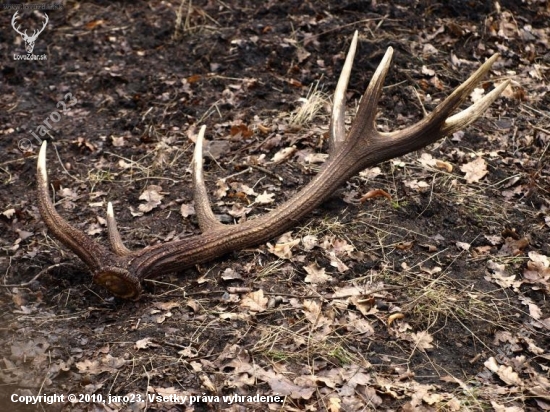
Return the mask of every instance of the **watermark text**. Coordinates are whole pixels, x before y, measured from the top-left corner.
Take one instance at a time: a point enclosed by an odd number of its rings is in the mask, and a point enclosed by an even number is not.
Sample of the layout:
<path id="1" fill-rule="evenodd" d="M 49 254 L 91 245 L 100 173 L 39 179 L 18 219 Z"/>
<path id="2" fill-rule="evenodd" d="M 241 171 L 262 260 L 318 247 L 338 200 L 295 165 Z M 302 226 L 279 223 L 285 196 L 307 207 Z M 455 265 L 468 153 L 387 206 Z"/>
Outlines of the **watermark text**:
<path id="1" fill-rule="evenodd" d="M 69 92 L 64 95 L 63 99 L 57 102 L 56 106 L 57 110 L 52 111 L 38 126 L 36 126 L 34 131 L 31 130 L 30 133 L 38 145 L 42 144 L 42 138 L 46 138 L 46 136 L 51 136 L 49 133 L 55 123 L 57 123 L 61 120 L 62 116 L 67 114 L 72 106 L 76 105 L 78 102 L 76 98 Z M 33 143 L 31 139 L 23 138 L 18 143 L 19 149 L 23 152 L 30 151 L 33 147 Z"/>
<path id="2" fill-rule="evenodd" d="M 9 10 L 59 10 L 63 8 L 63 4 L 51 3 L 31 3 L 27 4 L 0 4 L 0 9 Z"/>

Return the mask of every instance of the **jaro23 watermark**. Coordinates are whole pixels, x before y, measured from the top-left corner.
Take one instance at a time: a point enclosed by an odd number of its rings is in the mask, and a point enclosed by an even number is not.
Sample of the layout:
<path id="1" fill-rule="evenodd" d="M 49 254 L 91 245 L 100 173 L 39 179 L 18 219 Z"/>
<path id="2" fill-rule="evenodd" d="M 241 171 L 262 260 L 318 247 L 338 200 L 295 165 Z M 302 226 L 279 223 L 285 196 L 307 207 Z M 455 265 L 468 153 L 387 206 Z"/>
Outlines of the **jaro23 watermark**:
<path id="1" fill-rule="evenodd" d="M 50 133 L 49 133 L 53 127 L 53 125 L 61 120 L 62 116 L 67 114 L 72 106 L 76 105 L 78 100 L 69 92 L 64 95 L 62 100 L 58 101 L 56 105 L 57 110 L 52 111 L 42 122 L 42 123 L 35 127 L 35 131 L 31 130 L 30 133 L 34 139 L 25 138 L 18 141 L 18 148 L 23 152 L 30 151 L 33 147 L 33 139 L 39 147 L 42 144 L 43 138 L 52 137 Z"/>

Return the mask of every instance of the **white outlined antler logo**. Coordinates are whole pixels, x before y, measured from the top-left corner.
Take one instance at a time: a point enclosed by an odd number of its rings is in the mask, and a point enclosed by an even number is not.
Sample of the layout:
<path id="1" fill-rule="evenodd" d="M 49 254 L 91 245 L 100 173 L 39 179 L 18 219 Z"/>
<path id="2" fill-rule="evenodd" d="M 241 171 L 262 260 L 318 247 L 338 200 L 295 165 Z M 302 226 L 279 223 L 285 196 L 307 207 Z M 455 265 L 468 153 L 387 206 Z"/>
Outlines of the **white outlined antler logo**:
<path id="1" fill-rule="evenodd" d="M 44 12 L 45 20 L 41 29 L 39 30 L 34 30 L 33 34 L 30 36 L 26 34 L 26 28 L 22 33 L 20 30 L 20 26 L 16 28 L 16 22 L 19 17 L 18 15 L 18 11 L 16 11 L 12 19 L 12 26 L 16 32 L 20 35 L 25 43 L 25 48 L 28 54 L 32 53 L 35 45 L 35 42 L 38 37 L 45 28 L 49 20 L 48 15 Z"/>

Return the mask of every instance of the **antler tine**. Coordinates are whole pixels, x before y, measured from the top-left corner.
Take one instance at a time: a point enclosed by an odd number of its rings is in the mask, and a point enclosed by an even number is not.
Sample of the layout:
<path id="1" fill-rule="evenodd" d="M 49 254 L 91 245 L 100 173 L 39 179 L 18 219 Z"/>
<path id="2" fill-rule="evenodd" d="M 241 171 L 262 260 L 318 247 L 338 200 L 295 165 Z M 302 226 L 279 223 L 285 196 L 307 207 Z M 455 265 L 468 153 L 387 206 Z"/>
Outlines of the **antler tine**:
<path id="1" fill-rule="evenodd" d="M 108 236 L 111 247 L 115 254 L 119 256 L 127 256 L 132 254 L 133 252 L 124 245 L 121 237 L 118 230 L 116 220 L 114 214 L 112 203 L 108 201 L 107 214 L 107 224 Z"/>
<path id="2" fill-rule="evenodd" d="M 388 133 L 377 132 L 374 125 L 374 118 L 383 80 L 388 69 L 392 50 L 389 48 L 372 79 L 363 97 L 354 122 L 347 140 L 354 142 L 354 153 L 365 158 L 362 162 L 381 162 L 422 148 L 476 120 L 491 103 L 496 99 L 506 86 L 502 84 L 478 102 L 458 114 L 451 116 L 452 112 L 460 106 L 467 98 L 498 57 L 498 54 L 493 55 L 473 74 L 427 116 L 419 122 L 404 129 Z M 367 139 L 370 144 L 364 145 L 362 139 Z"/>
<path id="3" fill-rule="evenodd" d="M 48 178 L 46 166 L 46 155 L 47 141 L 43 141 L 41 147 L 38 158 L 37 169 L 38 193 L 38 204 L 40 212 L 44 221 L 54 236 L 75 253 L 93 270 L 98 269 L 101 265 L 103 256 L 108 256 L 110 253 L 103 247 L 95 242 L 85 234 L 72 226 L 57 213 L 49 195 L 48 186 Z"/>
<path id="4" fill-rule="evenodd" d="M 488 94 L 467 108 L 456 114 L 448 118 L 445 122 L 443 130 L 448 135 L 457 131 L 467 126 L 473 122 L 495 101 L 506 88 L 510 84 L 510 80 L 506 80 L 499 85 Z"/>
<path id="5" fill-rule="evenodd" d="M 453 93 L 446 98 L 443 102 L 439 104 L 427 118 L 430 121 L 438 123 L 444 119 L 447 120 L 453 111 L 457 109 L 468 97 L 480 81 L 483 76 L 490 70 L 494 62 L 498 59 L 499 55 L 498 52 L 492 56 L 473 73 L 468 79 L 455 89 Z M 475 120 L 478 116 L 475 116 L 471 121 Z"/>
<path id="6" fill-rule="evenodd" d="M 345 99 L 345 94 L 348 86 L 358 41 L 358 31 L 355 31 L 347 56 L 334 93 L 333 104 L 330 128 L 329 149 L 331 152 L 335 150 L 340 142 L 344 140 L 347 136 L 345 128 L 345 112 L 346 108 Z"/>
<path id="7" fill-rule="evenodd" d="M 349 134 L 347 140 L 353 140 L 353 136 L 360 135 L 368 138 L 370 134 L 376 135 L 375 120 L 377 112 L 377 108 L 383 88 L 385 78 L 389 70 L 393 53 L 393 48 L 389 46 L 371 79 L 367 88 L 363 96 L 353 123 L 352 129 Z"/>
<path id="8" fill-rule="evenodd" d="M 390 149 L 396 148 L 400 150 L 391 150 L 391 156 L 395 157 L 411 151 L 416 150 L 429 144 L 448 134 L 458 130 L 476 120 L 491 103 L 501 94 L 509 82 L 504 82 L 483 98 L 468 108 L 451 117 L 451 113 L 459 107 L 461 103 L 465 101 L 483 77 L 490 69 L 500 55 L 494 54 L 475 72 L 427 116 L 419 122 L 402 130 L 389 133 L 379 133 L 379 135 L 391 141 L 392 145 Z"/>
<path id="9" fill-rule="evenodd" d="M 196 140 L 192 168 L 193 176 L 194 196 L 195 210 L 201 231 L 206 232 L 225 226 L 217 220 L 211 208 L 209 196 L 206 189 L 203 174 L 203 146 L 206 127 L 204 124 L 200 129 Z"/>

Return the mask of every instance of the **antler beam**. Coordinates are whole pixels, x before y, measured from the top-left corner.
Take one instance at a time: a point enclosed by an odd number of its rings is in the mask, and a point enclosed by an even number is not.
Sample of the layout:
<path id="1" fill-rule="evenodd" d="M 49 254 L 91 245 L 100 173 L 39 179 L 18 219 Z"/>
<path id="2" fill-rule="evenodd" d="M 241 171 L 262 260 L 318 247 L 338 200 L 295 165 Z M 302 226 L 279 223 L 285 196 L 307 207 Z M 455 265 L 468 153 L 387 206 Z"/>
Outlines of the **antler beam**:
<path id="1" fill-rule="evenodd" d="M 498 57 L 495 53 L 467 80 L 420 122 L 403 130 L 387 133 L 377 132 L 375 124 L 376 109 L 381 93 L 385 76 L 389 70 L 393 49 L 388 48 L 361 101 L 350 131 L 346 134 L 344 121 L 345 105 L 345 93 L 350 75 L 358 38 L 357 31 L 354 36 L 335 92 L 330 131 L 329 156 L 317 176 L 300 191 L 285 203 L 265 215 L 237 225 L 224 225 L 217 221 L 211 207 L 202 172 L 203 166 L 202 148 L 206 126 L 201 127 L 197 138 L 193 160 L 193 178 L 195 207 L 202 234 L 181 240 L 160 244 L 137 251 L 131 251 L 125 247 L 118 232 L 111 203 L 107 204 L 107 223 L 112 252 L 105 248 L 79 230 L 73 227 L 56 212 L 48 192 L 48 179 L 46 169 L 46 141 L 43 142 L 38 159 L 37 174 L 39 208 L 44 221 L 52 234 L 60 241 L 79 256 L 90 268 L 95 282 L 105 287 L 113 294 L 122 298 L 137 298 L 142 291 L 141 283 L 143 279 L 166 273 L 180 271 L 193 265 L 219 257 L 229 252 L 265 242 L 282 233 L 295 225 L 326 199 L 349 178 L 368 167 L 422 148 L 435 141 L 468 125 L 477 119 L 507 86 L 508 82 L 504 82 L 471 106 L 455 115 L 451 115 L 467 98 Z"/>

